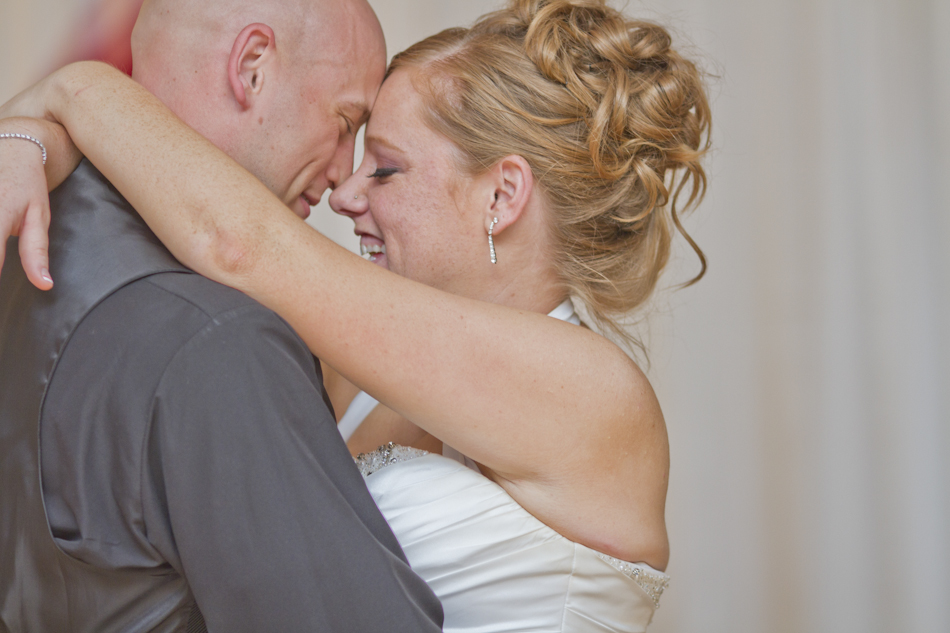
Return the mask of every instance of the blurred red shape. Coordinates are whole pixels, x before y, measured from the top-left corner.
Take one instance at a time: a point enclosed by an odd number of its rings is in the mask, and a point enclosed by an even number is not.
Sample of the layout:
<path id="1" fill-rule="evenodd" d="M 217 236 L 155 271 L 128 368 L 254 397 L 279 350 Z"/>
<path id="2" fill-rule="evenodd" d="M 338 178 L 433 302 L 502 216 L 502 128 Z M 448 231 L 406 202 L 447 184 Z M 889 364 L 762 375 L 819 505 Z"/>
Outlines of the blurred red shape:
<path id="1" fill-rule="evenodd" d="M 86 12 L 69 38 L 60 66 L 74 61 L 91 60 L 105 61 L 130 75 L 132 70 L 131 41 L 131 34 L 143 0 L 95 0 Z"/>

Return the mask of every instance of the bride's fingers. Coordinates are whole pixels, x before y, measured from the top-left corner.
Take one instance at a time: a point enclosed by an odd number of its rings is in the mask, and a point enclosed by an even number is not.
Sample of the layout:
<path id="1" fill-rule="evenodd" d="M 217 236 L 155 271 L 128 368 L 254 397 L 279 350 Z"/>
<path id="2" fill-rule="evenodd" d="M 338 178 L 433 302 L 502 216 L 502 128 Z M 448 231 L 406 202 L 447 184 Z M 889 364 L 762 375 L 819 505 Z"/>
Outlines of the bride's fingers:
<path id="1" fill-rule="evenodd" d="M 53 286 L 53 281 L 49 271 L 49 262 L 48 247 L 49 243 L 48 232 L 50 221 L 50 210 L 48 200 L 42 200 L 31 204 L 26 213 L 19 232 L 19 252 L 23 268 L 30 282 L 40 290 L 50 290 Z"/>

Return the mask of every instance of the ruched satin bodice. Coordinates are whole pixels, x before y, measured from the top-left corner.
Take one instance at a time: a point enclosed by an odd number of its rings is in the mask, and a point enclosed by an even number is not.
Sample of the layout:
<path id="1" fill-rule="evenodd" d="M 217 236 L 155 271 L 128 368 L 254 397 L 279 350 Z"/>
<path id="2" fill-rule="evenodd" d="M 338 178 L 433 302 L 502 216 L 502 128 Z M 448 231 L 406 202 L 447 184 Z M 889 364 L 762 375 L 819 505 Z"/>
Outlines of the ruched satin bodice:
<path id="1" fill-rule="evenodd" d="M 624 563 L 567 539 L 531 515 L 495 483 L 457 461 L 438 455 L 391 445 L 357 458 L 370 491 L 398 539 L 413 569 L 428 583 L 442 602 L 445 614 L 445 631 L 458 633 L 535 632 L 585 633 L 646 631 L 668 577 L 644 565 Z"/>

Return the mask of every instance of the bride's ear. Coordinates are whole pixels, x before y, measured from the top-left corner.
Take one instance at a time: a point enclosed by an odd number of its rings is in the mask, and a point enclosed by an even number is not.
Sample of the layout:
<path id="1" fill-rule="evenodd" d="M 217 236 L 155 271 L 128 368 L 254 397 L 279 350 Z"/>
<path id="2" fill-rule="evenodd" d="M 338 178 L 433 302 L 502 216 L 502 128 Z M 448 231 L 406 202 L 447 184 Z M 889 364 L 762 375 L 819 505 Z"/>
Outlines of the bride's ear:
<path id="1" fill-rule="evenodd" d="M 535 184 L 532 170 L 526 159 L 518 155 L 509 155 L 499 161 L 490 171 L 490 179 L 494 186 L 493 199 L 485 219 L 486 232 L 497 217 L 493 227 L 493 235 L 498 235 L 521 218 L 528 206 L 533 194 Z"/>
<path id="2" fill-rule="evenodd" d="M 233 96 L 242 109 L 249 108 L 254 97 L 260 93 L 264 86 L 265 74 L 268 64 L 275 55 L 275 38 L 273 30 L 265 24 L 256 23 L 246 26 L 235 39 L 228 61 L 228 77 Z"/>

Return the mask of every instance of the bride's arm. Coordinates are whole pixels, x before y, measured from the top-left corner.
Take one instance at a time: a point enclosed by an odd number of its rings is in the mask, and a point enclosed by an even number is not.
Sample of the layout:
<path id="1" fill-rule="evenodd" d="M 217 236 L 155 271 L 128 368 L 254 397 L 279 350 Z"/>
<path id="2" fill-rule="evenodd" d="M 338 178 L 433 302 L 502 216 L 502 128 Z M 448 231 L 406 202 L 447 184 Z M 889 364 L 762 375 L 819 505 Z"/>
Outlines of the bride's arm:
<path id="1" fill-rule="evenodd" d="M 606 534 L 602 549 L 622 554 L 636 549 L 635 540 L 654 537 L 661 527 L 667 464 L 665 428 L 653 392 L 640 371 L 616 346 L 588 331 L 547 317 L 455 296 L 400 277 L 352 255 L 307 226 L 252 176 L 183 123 L 144 89 L 103 64 L 76 64 L 47 82 L 43 98 L 50 116 L 63 123 L 78 147 L 127 198 L 176 257 L 200 273 L 244 291 L 285 318 L 319 356 L 347 378 L 424 429 L 489 468 L 494 478 L 543 520 L 582 541 Z"/>

